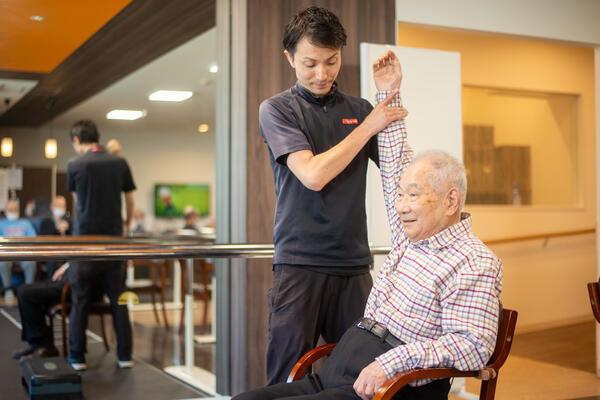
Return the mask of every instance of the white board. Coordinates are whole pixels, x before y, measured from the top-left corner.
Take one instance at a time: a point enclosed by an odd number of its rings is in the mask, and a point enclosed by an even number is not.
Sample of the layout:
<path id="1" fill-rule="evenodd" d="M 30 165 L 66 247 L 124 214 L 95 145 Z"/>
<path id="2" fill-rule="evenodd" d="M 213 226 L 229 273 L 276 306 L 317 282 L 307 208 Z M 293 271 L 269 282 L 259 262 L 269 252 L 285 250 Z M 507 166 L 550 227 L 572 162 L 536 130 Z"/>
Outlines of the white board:
<path id="1" fill-rule="evenodd" d="M 401 93 L 403 104 L 409 112 L 406 122 L 409 142 L 415 153 L 430 149 L 439 149 L 447 151 L 462 161 L 462 125 L 460 59 L 460 53 L 434 50 L 362 43 L 360 47 L 361 65 L 361 96 L 374 104 L 376 90 L 372 76 L 372 63 L 389 49 L 393 50 L 401 62 L 403 74 Z M 367 211 L 369 240 L 372 245 L 390 245 L 390 231 L 384 204 L 380 175 L 377 167 L 372 162 L 369 168 L 367 182 L 367 197 L 366 201 Z M 385 256 L 376 256 L 374 275 L 383 263 Z"/>

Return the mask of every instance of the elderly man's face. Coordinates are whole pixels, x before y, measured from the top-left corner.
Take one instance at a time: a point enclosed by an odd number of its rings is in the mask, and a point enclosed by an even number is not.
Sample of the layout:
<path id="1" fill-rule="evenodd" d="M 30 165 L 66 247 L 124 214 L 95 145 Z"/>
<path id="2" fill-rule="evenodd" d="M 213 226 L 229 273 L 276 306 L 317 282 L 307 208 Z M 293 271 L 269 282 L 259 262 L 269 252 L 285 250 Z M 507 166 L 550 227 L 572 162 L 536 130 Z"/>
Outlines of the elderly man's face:
<path id="1" fill-rule="evenodd" d="M 18 215 L 20 212 L 19 207 L 19 203 L 11 200 L 7 202 L 5 208 L 5 213 L 15 213 Z"/>
<path id="2" fill-rule="evenodd" d="M 432 168 L 425 162 L 418 161 L 410 166 L 404 173 L 401 179 L 399 187 L 399 195 L 395 206 L 401 221 L 405 234 L 411 242 L 419 241 L 430 237 L 440 232 L 448 227 L 448 219 L 444 199 L 444 195 L 438 193 L 431 187 L 428 175 Z"/>

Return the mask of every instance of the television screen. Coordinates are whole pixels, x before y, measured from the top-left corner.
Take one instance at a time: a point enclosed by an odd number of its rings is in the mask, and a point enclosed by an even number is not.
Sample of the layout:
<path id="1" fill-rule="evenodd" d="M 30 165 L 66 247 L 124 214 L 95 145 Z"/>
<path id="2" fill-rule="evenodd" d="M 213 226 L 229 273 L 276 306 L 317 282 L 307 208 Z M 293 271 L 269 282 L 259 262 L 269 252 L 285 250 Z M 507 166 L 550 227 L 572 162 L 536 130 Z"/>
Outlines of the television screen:
<path id="1" fill-rule="evenodd" d="M 181 217 L 186 206 L 190 205 L 196 208 L 201 216 L 208 216 L 210 211 L 209 206 L 209 185 L 205 184 L 155 184 L 154 193 L 155 217 Z"/>

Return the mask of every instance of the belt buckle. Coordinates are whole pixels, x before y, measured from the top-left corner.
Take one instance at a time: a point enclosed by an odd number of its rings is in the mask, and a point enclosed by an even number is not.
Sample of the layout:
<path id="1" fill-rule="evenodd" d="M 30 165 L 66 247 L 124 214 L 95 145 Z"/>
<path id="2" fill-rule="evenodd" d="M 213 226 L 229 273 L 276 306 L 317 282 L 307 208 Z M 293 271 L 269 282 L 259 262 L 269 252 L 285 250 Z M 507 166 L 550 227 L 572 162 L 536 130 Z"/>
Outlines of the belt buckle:
<path id="1" fill-rule="evenodd" d="M 372 332 L 373 327 L 376 325 L 376 321 L 373 320 L 368 318 L 364 318 L 359 322 L 358 326 L 368 331 L 368 332 Z"/>

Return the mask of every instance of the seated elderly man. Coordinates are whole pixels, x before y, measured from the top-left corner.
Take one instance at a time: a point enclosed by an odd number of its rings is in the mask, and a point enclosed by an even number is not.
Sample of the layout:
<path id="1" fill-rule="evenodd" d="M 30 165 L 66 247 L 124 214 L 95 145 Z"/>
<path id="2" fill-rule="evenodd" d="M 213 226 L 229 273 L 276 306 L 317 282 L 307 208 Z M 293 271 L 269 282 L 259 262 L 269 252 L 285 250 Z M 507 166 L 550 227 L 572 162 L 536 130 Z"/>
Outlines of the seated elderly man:
<path id="1" fill-rule="evenodd" d="M 5 214 L 6 218 L 0 220 L 0 236 L 20 237 L 27 236 L 36 236 L 35 230 L 32 224 L 26 219 L 20 219 L 19 201 L 14 200 L 8 200 L 5 206 Z M 14 294 L 12 290 L 11 273 L 12 262 L 4 261 L 0 261 L 0 275 L 4 288 L 4 295 L 6 304 L 12 304 L 14 300 Z M 36 270 L 36 265 L 34 261 L 17 261 L 16 263 L 20 265 L 24 272 L 25 276 L 25 283 L 33 283 Z"/>
<path id="2" fill-rule="evenodd" d="M 435 367 L 452 367 L 462 370 L 475 370 L 483 367 L 493 352 L 497 335 L 502 274 L 502 262 L 471 232 L 471 216 L 462 210 L 466 196 L 466 176 L 464 166 L 446 152 L 430 151 L 412 160 L 412 152 L 407 144 L 403 120 L 391 124 L 378 135 L 380 166 L 389 221 L 392 229 L 392 249 L 370 293 L 363 317 L 348 329 L 330 356 L 317 373 L 297 382 L 279 384 L 241 394 L 234 400 L 301 399 L 369 399 L 386 380 L 396 374 L 411 369 Z M 419 381 L 402 389 L 396 396 L 400 399 L 447 399 L 450 383 L 448 379 L 429 381 Z M 394 54 L 389 51 L 382 66 L 400 75 L 399 64 Z M 378 103 L 392 92 L 378 92 Z M 400 100 L 397 95 L 390 106 L 400 106 Z"/>

